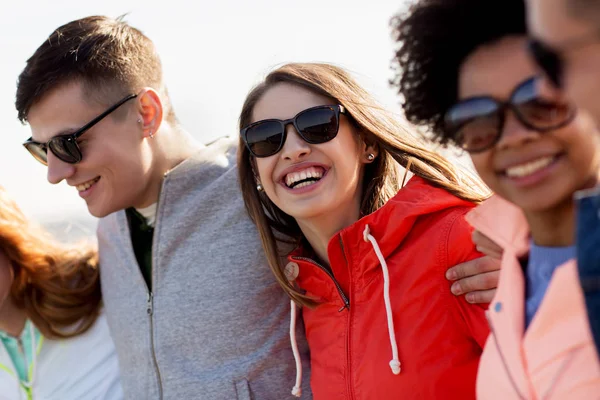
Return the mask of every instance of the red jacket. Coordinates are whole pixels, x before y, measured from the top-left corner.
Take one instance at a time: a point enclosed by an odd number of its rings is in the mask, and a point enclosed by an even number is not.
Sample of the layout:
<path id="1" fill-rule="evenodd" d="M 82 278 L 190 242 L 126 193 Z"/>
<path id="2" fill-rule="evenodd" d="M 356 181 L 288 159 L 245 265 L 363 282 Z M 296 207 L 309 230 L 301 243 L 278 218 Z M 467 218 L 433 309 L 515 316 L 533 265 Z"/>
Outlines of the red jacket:
<path id="1" fill-rule="evenodd" d="M 362 399 L 475 399 L 476 370 L 488 330 L 483 307 L 471 305 L 462 297 L 452 295 L 445 273 L 449 267 L 479 257 L 470 239 L 471 229 L 464 217 L 473 205 L 429 184 L 421 178 L 413 177 L 405 187 L 383 207 L 339 232 L 330 241 L 328 247 L 331 271 L 311 260 L 307 253 L 299 249 L 290 254 L 286 270 L 297 270 L 296 285 L 322 302 L 316 309 L 302 309 L 306 335 L 311 353 L 311 384 L 315 400 Z M 384 270 L 381 264 L 386 264 L 389 271 L 389 294 L 394 337 L 390 333 L 384 298 Z M 390 367 L 393 344 L 397 344 L 401 372 L 395 376 Z M 385 263 L 380 262 L 375 250 L 378 245 Z M 364 232 L 367 225 L 372 239 L 365 241 Z"/>

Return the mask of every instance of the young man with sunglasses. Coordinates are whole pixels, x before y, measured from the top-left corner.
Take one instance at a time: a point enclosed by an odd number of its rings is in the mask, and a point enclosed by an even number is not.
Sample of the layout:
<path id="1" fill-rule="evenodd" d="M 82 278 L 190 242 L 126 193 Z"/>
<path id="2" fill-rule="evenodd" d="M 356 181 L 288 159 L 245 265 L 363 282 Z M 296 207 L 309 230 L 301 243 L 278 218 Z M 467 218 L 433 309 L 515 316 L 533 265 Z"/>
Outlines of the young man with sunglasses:
<path id="1" fill-rule="evenodd" d="M 64 180 L 76 189 L 92 214 L 100 219 L 98 230 L 103 295 L 106 311 L 119 356 L 124 390 L 128 398 L 160 399 L 165 398 L 283 399 L 290 395 L 286 385 L 294 377 L 294 358 L 288 346 L 289 302 L 270 273 L 255 227 L 246 215 L 236 175 L 236 140 L 223 139 L 206 146 L 199 145 L 179 125 L 162 79 L 161 64 L 151 40 L 123 21 L 102 17 L 88 17 L 68 23 L 54 31 L 32 55 L 18 81 L 16 106 L 20 120 L 30 124 L 33 136 L 23 144 L 32 155 L 48 167 L 48 181 L 55 184 Z M 498 263 L 487 257 L 455 267 L 457 284 L 472 302 L 489 302 L 497 279 Z M 302 357 L 308 357 L 305 342 L 299 331 L 298 335 Z M 307 379 L 303 396 L 311 397 Z"/>
<path id="2" fill-rule="evenodd" d="M 220 140 L 208 146 L 200 145 L 179 125 L 162 79 L 161 64 L 151 40 L 121 20 L 104 17 L 89 17 L 68 23 L 53 31 L 28 61 L 18 81 L 16 104 L 20 120 L 31 125 L 32 137 L 23 144 L 30 153 L 48 168 L 48 180 L 54 184 L 65 180 L 87 204 L 90 213 L 100 219 L 98 230 L 103 296 L 107 316 L 118 353 L 125 396 L 132 399 L 283 399 L 291 396 L 286 383 L 294 379 L 294 359 L 289 347 L 289 302 L 270 274 L 254 226 L 246 215 L 236 179 L 235 140 Z M 308 350 L 299 331 L 301 354 L 307 367 Z M 303 390 L 310 398 L 310 389 L 307 383 Z"/>
<path id="3" fill-rule="evenodd" d="M 540 69 L 544 72 L 550 84 L 556 89 L 562 90 L 575 101 L 580 108 L 589 110 L 600 125 L 600 0 L 527 0 L 530 34 L 532 38 L 529 44 L 530 53 Z M 576 193 L 578 204 L 578 263 L 581 282 L 583 287 L 591 326 L 600 355 L 600 188 Z"/>

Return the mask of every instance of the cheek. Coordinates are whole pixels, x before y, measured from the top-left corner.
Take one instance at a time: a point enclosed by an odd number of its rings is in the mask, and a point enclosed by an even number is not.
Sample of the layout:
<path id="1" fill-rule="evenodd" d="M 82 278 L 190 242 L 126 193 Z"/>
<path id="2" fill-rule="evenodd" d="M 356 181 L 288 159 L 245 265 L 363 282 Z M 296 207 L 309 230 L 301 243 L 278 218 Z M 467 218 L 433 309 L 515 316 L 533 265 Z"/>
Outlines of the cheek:
<path id="1" fill-rule="evenodd" d="M 10 288 L 12 284 L 13 279 L 12 270 L 9 262 L 4 255 L 0 255 L 0 306 L 5 300 L 8 296 L 10 292 Z"/>
<path id="2" fill-rule="evenodd" d="M 340 134 L 333 140 L 320 145 L 319 150 L 329 159 L 333 162 L 338 169 L 343 169 L 347 171 L 352 170 L 359 170 L 362 166 L 364 162 L 361 162 L 363 154 L 362 149 L 362 144 L 359 140 L 357 134 L 353 134 L 349 132 L 340 132 Z"/>
<path id="3" fill-rule="evenodd" d="M 478 174 L 485 182 L 489 187 L 493 186 L 493 182 L 496 176 L 496 174 L 493 165 L 493 160 L 491 151 L 487 151 L 485 152 L 471 155 L 471 159 L 474 166 Z"/>
<path id="4" fill-rule="evenodd" d="M 272 176 L 276 161 L 274 156 L 270 157 L 264 158 L 257 158 L 255 162 L 255 169 L 259 179 L 264 188 L 272 187 L 274 183 Z"/>
<path id="5" fill-rule="evenodd" d="M 152 161 L 151 157 L 143 152 L 140 148 L 128 144 L 113 142 L 115 143 L 107 143 L 99 146 L 95 155 L 94 162 L 94 166 L 102 169 L 107 174 L 125 176 L 129 176 L 134 175 L 138 177 L 143 176 L 150 168 Z"/>
<path id="6" fill-rule="evenodd" d="M 568 132 L 561 132 L 561 136 L 565 143 L 568 143 L 568 150 L 569 158 L 576 167 L 579 173 L 583 173 L 586 171 L 594 171 L 598 169 L 598 160 L 600 153 L 600 133 L 593 129 L 588 129 L 584 131 L 580 130 L 571 130 Z"/>
<path id="7" fill-rule="evenodd" d="M 592 100 L 596 99 L 598 86 L 600 86 L 600 79 L 597 78 L 598 70 L 600 67 L 600 55 L 590 53 L 580 54 L 577 58 L 569 60 L 566 65 L 566 90 L 576 97 L 575 100 L 586 100 L 588 95 Z M 600 47 L 595 52 L 600 54 Z M 587 103 L 582 105 L 589 106 Z"/>
<path id="8" fill-rule="evenodd" d="M 117 162 L 123 164 L 129 162 L 133 163 L 139 160 L 142 147 L 142 142 L 135 134 L 135 132 L 125 131 L 116 126 L 111 130 L 94 133 L 96 135 L 90 140 L 89 147 L 89 151 L 97 163 L 113 163 Z"/>
<path id="9" fill-rule="evenodd" d="M 106 166 L 111 164 L 115 157 L 115 152 L 125 152 L 124 148 L 116 145 L 112 140 L 100 140 L 96 137 L 83 144 L 82 151 L 84 155 L 83 161 L 79 165 L 82 167 L 86 167 L 94 168 Z"/>
<path id="10" fill-rule="evenodd" d="M 553 132 L 552 136 L 562 143 L 571 148 L 576 147 L 588 149 L 590 151 L 598 149 L 600 142 L 600 134 L 592 116 L 589 112 L 583 110 L 579 110 L 576 117 L 573 122 L 568 125 L 564 128 L 557 131 Z"/>

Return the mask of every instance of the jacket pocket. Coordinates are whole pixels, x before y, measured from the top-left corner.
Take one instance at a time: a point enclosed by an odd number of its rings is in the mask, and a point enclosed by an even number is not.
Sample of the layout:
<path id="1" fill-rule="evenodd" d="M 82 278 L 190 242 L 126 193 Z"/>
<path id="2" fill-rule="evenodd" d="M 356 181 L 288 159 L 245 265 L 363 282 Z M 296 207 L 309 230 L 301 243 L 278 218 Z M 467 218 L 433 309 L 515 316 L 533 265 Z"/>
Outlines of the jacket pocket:
<path id="1" fill-rule="evenodd" d="M 237 400 L 252 400 L 252 399 L 250 391 L 249 383 L 247 379 L 242 379 L 234 382 L 237 396 Z"/>

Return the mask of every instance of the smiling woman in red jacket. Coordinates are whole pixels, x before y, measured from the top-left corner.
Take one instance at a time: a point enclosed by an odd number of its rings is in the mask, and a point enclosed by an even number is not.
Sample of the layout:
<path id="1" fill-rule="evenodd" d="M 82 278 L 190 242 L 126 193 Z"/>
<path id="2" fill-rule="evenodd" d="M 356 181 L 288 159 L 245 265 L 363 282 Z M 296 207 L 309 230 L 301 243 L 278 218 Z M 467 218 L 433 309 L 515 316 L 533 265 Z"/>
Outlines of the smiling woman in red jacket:
<path id="1" fill-rule="evenodd" d="M 471 231 L 463 216 L 483 198 L 484 189 L 473 179 L 455 169 L 449 161 L 427 149 L 410 133 L 384 112 L 366 92 L 342 69 L 326 64 L 288 64 L 274 71 L 247 96 L 240 118 L 241 134 L 239 161 L 240 180 L 247 208 L 257 225 L 274 275 L 293 300 L 291 336 L 293 340 L 296 304 L 302 305 L 306 334 L 311 352 L 311 385 L 315 399 L 467 399 L 475 397 L 475 376 L 480 355 L 488 332 L 483 309 L 451 294 L 445 272 L 450 266 L 479 257 L 470 239 Z M 283 268 L 280 259 L 286 241 L 297 245 Z M 299 375 L 293 393 L 299 396 Z M 404 185 L 408 170 L 415 175 Z"/>

